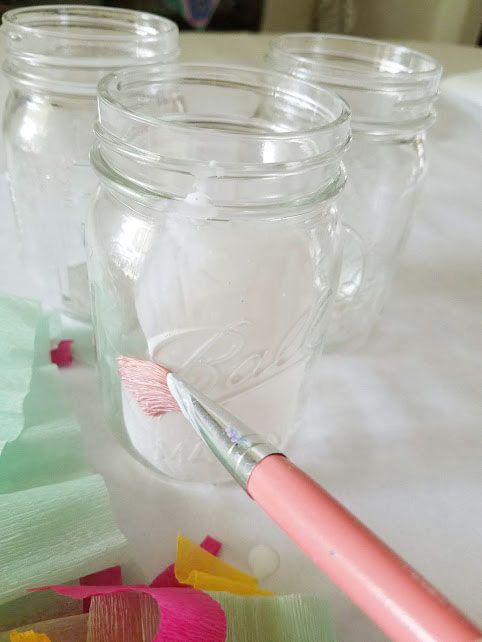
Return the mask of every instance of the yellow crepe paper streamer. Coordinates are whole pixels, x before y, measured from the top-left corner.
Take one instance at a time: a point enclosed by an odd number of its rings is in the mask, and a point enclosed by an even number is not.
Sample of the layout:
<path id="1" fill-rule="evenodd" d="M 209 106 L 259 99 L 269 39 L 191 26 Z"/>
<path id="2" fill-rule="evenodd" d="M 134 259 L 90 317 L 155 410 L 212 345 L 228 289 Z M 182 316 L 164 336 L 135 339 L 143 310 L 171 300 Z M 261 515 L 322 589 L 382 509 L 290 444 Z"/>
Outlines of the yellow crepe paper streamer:
<path id="1" fill-rule="evenodd" d="M 180 583 L 189 585 L 197 589 L 227 592 L 242 595 L 261 595 L 270 596 L 274 593 L 260 589 L 257 585 L 257 579 L 227 564 L 202 548 L 180 533 L 177 539 L 177 549 L 175 567 L 175 576 Z"/>
<path id="2" fill-rule="evenodd" d="M 51 642 L 49 637 L 45 634 L 40 634 L 36 633 L 32 630 L 21 632 L 15 630 L 10 633 L 10 642 Z"/>

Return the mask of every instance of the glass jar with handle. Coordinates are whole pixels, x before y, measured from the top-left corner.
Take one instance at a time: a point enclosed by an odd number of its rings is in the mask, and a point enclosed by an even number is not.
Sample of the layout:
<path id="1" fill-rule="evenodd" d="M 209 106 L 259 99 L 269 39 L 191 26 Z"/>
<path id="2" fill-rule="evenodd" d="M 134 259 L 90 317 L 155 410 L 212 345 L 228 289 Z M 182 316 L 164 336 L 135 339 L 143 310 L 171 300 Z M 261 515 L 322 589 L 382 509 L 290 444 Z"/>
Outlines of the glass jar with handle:
<path id="1" fill-rule="evenodd" d="M 337 286 L 339 270 L 339 229 L 336 201 L 346 179 L 340 160 L 350 141 L 349 113 L 344 102 L 332 93 L 289 76 L 261 69 L 216 65 L 168 65 L 156 70 L 125 70 L 109 76 L 99 84 L 99 119 L 95 127 L 96 141 L 91 157 L 101 183 L 87 227 L 87 247 L 97 348 L 106 414 L 113 429 L 135 454 L 165 476 L 177 479 L 216 482 L 229 477 L 180 413 L 172 412 L 159 417 L 147 417 L 121 385 L 115 359 L 120 355 L 149 359 L 169 367 L 281 447 L 292 430 L 298 392 L 307 361 L 320 345 L 327 325 L 327 312 Z"/>
<path id="2" fill-rule="evenodd" d="M 412 224 L 415 205 L 426 167 L 424 144 L 425 131 L 433 123 L 435 116 L 433 107 L 442 71 L 441 66 L 430 57 L 402 46 L 361 38 L 324 34 L 289 34 L 272 39 L 266 62 L 267 66 L 318 84 L 337 93 L 346 100 L 352 111 L 353 144 L 344 160 L 349 178 L 339 203 L 343 213 L 343 260 L 340 284 L 327 341 L 328 348 L 355 348 L 366 340 L 379 316 L 390 289 L 395 272 Z"/>

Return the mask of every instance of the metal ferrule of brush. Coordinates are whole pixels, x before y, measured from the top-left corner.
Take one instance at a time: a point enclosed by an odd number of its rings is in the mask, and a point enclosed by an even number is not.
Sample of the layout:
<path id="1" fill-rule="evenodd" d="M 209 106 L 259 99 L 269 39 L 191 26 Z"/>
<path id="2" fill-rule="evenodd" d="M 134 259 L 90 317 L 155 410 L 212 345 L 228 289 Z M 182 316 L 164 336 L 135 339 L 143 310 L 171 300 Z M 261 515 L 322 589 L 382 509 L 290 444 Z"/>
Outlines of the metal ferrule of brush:
<path id="1" fill-rule="evenodd" d="M 220 406 L 171 373 L 167 375 L 167 384 L 182 412 L 202 439 L 242 488 L 247 491 L 247 483 L 252 472 L 258 463 L 267 456 L 274 454 L 282 454 L 279 450 L 260 436 L 254 433 L 240 421 Z"/>

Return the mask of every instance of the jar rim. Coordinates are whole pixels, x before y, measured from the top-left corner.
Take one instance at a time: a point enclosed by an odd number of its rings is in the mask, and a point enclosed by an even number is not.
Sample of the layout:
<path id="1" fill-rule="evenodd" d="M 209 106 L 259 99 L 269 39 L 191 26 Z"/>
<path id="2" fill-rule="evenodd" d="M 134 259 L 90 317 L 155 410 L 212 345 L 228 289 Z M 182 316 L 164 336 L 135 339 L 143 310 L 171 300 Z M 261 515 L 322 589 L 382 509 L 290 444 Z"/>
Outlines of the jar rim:
<path id="1" fill-rule="evenodd" d="M 98 119 L 94 127 L 96 139 L 94 166 L 104 163 L 119 177 L 153 193 L 164 193 L 173 198 L 186 197 L 200 181 L 207 196 L 219 206 L 236 201 L 245 203 L 264 202 L 280 203 L 306 196 L 310 192 L 328 189 L 330 184 L 337 184 L 340 161 L 350 142 L 350 111 L 344 100 L 332 92 L 293 76 L 268 69 L 224 64 L 178 63 L 138 68 L 123 69 L 103 78 L 98 85 Z"/>
<path id="2" fill-rule="evenodd" d="M 102 102 L 121 111 L 137 121 L 160 127 L 167 126 L 174 131 L 190 133 L 201 130 L 198 125 L 175 122 L 159 115 L 155 117 L 149 116 L 129 107 L 123 100 L 120 85 L 134 80 L 139 84 L 150 81 L 163 82 L 181 77 L 183 71 L 185 79 L 189 73 L 199 79 L 230 81 L 228 77 L 233 74 L 257 75 L 259 79 L 270 77 L 274 79 L 295 80 L 298 85 L 307 89 L 319 99 L 318 107 L 328 100 L 338 112 L 329 122 L 324 121 L 315 127 L 304 130 L 259 132 L 253 133 L 209 129 L 210 135 L 217 135 L 235 139 L 278 140 L 311 138 L 318 133 L 326 133 L 349 124 L 351 113 L 346 101 L 337 95 L 312 83 L 275 70 L 248 66 L 217 63 L 207 63 L 180 62 L 167 64 L 154 68 L 127 68 L 110 73 L 100 80 L 98 87 L 99 109 L 102 116 Z M 314 108 L 316 101 L 306 95 L 303 99 Z M 320 120 L 328 114 L 326 109 L 319 110 Z M 233 81 L 231 83 L 240 85 L 241 81 Z M 209 128 L 202 127 L 204 132 Z"/>
<path id="3" fill-rule="evenodd" d="M 90 5 L 52 5 L 29 6 L 12 9 L 4 13 L 2 17 L 2 29 L 7 29 L 11 37 L 26 35 L 34 35 L 51 38 L 66 38 L 78 41 L 123 41 L 127 38 L 155 41 L 162 37 L 164 42 L 171 37 L 173 50 L 177 47 L 178 26 L 169 19 L 150 13 L 131 9 Z M 70 23 L 74 19 L 79 20 L 91 29 L 84 32 L 69 31 Z M 52 28 L 51 23 L 46 27 L 41 24 L 41 16 L 57 23 L 60 29 Z M 112 29 L 112 33 L 96 32 L 92 27 L 104 27 Z M 120 25 L 124 26 L 122 30 L 115 31 Z M 40 23 L 35 24 L 36 16 Z"/>
<path id="4" fill-rule="evenodd" d="M 303 63 L 303 77 L 311 81 L 322 81 L 328 84 L 338 84 L 332 77 L 338 72 L 346 85 L 356 87 L 363 86 L 373 88 L 382 86 L 405 85 L 427 80 L 439 79 L 442 73 L 442 66 L 435 58 L 423 53 L 402 45 L 379 40 L 347 35 L 303 33 L 294 33 L 277 36 L 269 42 L 269 57 L 280 58 L 282 62 Z M 355 61 L 362 63 L 354 69 L 346 66 Z M 316 60 L 309 56 L 314 54 L 327 55 Z M 353 74 L 353 78 L 347 79 L 348 74 Z"/>

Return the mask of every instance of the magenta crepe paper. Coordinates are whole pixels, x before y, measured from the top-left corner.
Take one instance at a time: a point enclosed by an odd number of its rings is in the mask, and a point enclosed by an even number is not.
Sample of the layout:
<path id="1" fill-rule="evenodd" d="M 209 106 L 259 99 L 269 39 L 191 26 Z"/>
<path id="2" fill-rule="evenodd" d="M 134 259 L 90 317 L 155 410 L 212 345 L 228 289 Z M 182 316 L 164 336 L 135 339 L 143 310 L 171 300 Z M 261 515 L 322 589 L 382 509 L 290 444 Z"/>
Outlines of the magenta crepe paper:
<path id="1" fill-rule="evenodd" d="M 73 344 L 73 340 L 61 340 L 56 348 L 50 350 L 51 362 L 55 364 L 59 367 L 63 367 L 71 365 L 72 359 L 71 344 Z"/>
<path id="2" fill-rule="evenodd" d="M 162 587 L 183 588 L 187 586 L 187 585 L 179 583 L 175 575 L 175 565 L 174 563 L 170 565 L 156 577 L 150 585 L 151 588 Z M 201 547 L 216 557 L 221 548 L 222 544 L 218 541 L 208 535 L 204 539 L 201 544 Z"/>
<path id="3" fill-rule="evenodd" d="M 222 544 L 220 542 L 208 535 L 201 543 L 201 547 L 212 555 L 217 556 L 221 548 Z"/>
<path id="4" fill-rule="evenodd" d="M 132 591 L 149 595 L 157 602 L 161 613 L 161 624 L 152 642 L 225 642 L 227 628 L 225 614 L 219 603 L 202 591 L 190 587 L 181 589 L 175 588 L 154 588 L 141 585 L 135 586 L 69 586 L 61 585 L 35 588 L 30 591 L 51 589 L 61 595 L 77 599 L 84 599 L 95 596 L 121 592 Z"/>
<path id="5" fill-rule="evenodd" d="M 121 567 L 117 565 L 80 578 L 79 583 L 83 586 L 115 586 L 122 585 L 122 574 Z M 91 599 L 90 597 L 83 600 L 83 613 L 88 613 L 90 608 Z"/>

